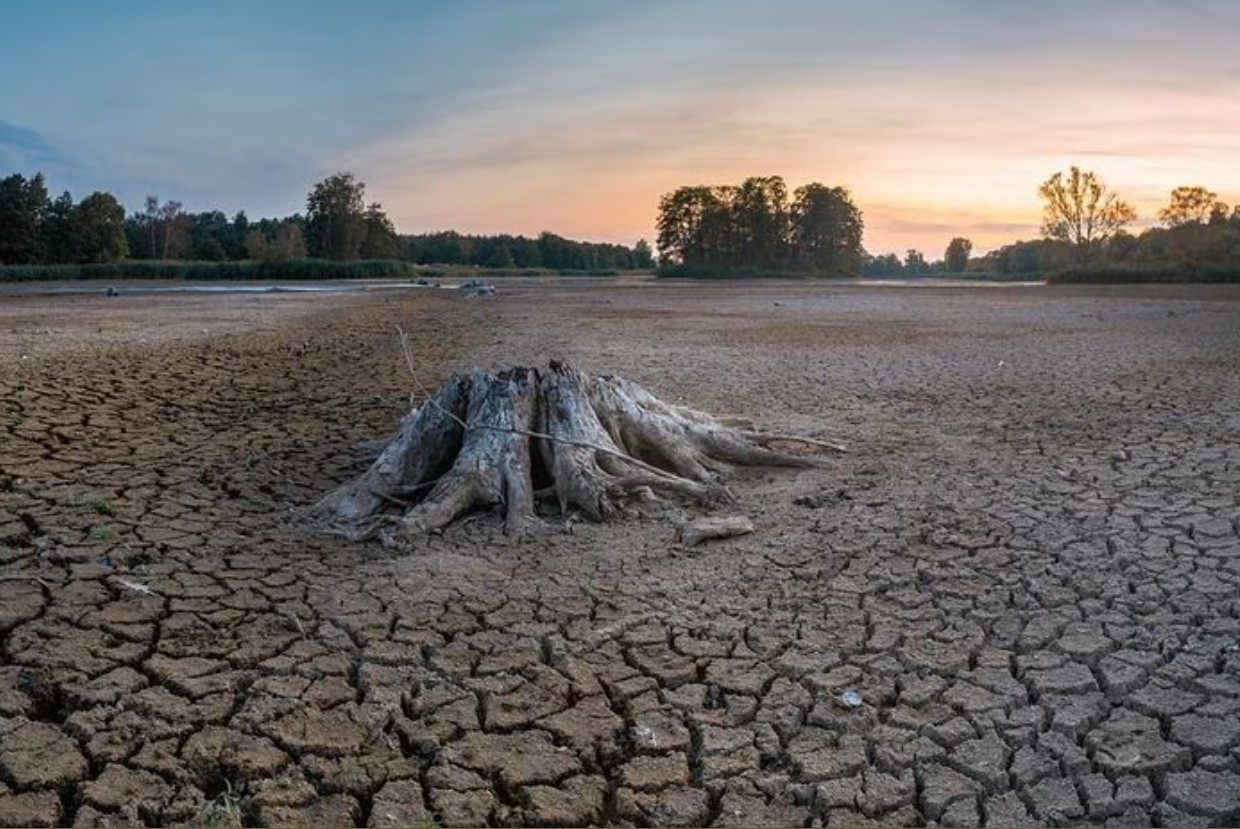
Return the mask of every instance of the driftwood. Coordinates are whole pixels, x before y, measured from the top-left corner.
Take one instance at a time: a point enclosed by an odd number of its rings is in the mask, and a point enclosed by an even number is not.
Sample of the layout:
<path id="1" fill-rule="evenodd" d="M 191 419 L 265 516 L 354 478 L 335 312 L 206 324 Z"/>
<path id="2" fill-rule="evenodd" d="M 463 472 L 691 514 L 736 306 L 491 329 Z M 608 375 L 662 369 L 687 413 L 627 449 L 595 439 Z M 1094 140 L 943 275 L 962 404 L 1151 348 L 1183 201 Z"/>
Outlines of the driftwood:
<path id="1" fill-rule="evenodd" d="M 534 510 L 537 499 L 552 498 L 563 516 L 574 510 L 592 521 L 608 520 L 632 501 L 677 500 L 709 506 L 730 502 L 731 496 L 719 477 L 734 465 L 806 467 L 818 464 L 815 458 L 773 450 L 772 442 L 799 442 L 816 448 L 843 448 L 812 439 L 760 433 L 747 423 L 736 429 L 702 412 L 664 402 L 635 383 L 612 376 L 591 377 L 553 360 L 546 369 L 517 368 L 493 374 L 479 370 L 453 376 L 405 417 L 393 438 L 366 472 L 336 489 L 308 510 L 308 518 L 318 530 L 364 539 L 386 528 L 400 534 L 441 530 L 476 507 L 502 510 L 508 535 L 529 535 L 547 526 Z"/>
<path id="2" fill-rule="evenodd" d="M 685 523 L 679 527 L 677 534 L 678 540 L 686 546 L 693 546 L 705 540 L 730 538 L 754 532 L 754 525 L 747 516 L 724 516 L 722 517 L 703 517 Z"/>

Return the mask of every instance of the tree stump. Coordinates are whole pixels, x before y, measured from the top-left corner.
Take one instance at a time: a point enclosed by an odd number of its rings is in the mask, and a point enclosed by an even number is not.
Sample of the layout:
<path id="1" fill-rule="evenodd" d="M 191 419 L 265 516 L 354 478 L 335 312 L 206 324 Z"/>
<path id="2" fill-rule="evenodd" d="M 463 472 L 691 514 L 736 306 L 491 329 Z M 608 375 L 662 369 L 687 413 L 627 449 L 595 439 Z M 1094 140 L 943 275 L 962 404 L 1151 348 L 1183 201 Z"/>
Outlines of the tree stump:
<path id="1" fill-rule="evenodd" d="M 388 444 L 366 472 L 334 490 L 308 510 L 307 517 L 316 529 L 356 539 L 368 538 L 387 528 L 386 536 L 439 531 L 474 508 L 502 510 L 506 534 L 520 536 L 538 532 L 548 525 L 536 514 L 536 501 L 553 499 L 563 517 L 573 509 L 591 521 L 607 521 L 633 501 L 687 501 L 708 507 L 732 500 L 720 477 L 735 465 L 807 467 L 819 464 L 817 458 L 775 450 L 773 444 L 792 442 L 836 450 L 843 448 L 809 438 L 768 434 L 720 420 L 702 412 L 664 402 L 634 382 L 611 376 L 589 376 L 554 360 L 545 368 L 516 368 L 491 374 L 480 369 L 452 376 L 420 406 L 409 412 Z"/>

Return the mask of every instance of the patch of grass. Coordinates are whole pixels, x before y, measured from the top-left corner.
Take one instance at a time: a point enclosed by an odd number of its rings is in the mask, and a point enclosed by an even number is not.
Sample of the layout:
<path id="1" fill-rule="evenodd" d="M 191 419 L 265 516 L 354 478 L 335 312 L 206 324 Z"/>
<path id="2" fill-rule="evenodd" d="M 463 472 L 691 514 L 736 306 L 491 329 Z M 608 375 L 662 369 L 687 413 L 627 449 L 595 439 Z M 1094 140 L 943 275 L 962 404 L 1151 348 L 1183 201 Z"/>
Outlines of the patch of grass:
<path id="1" fill-rule="evenodd" d="M 1240 283 L 1240 265 L 1200 265 L 1154 264 L 1150 265 L 1090 265 L 1066 268 L 1050 272 L 1047 276 L 1048 284 L 1133 284 L 1158 283 Z"/>
<path id="2" fill-rule="evenodd" d="M 108 498 L 101 496 L 93 496 L 87 498 L 82 501 L 82 506 L 87 509 L 97 514 L 110 516 L 114 514 L 114 510 L 111 502 Z"/>
<path id="3" fill-rule="evenodd" d="M 416 275 L 412 263 L 394 260 L 361 260 L 344 262 L 321 259 L 295 259 L 275 262 L 250 261 L 220 262 L 135 260 L 109 263 L 73 265 L 13 265 L 0 267 L 0 282 L 20 282 L 129 279 L 140 280 L 321 280 L 389 278 Z"/>
<path id="4" fill-rule="evenodd" d="M 226 782 L 226 789 L 207 802 L 200 813 L 204 825 L 210 827 L 242 826 L 241 798 L 234 790 L 231 784 Z"/>
<path id="5" fill-rule="evenodd" d="M 89 532 L 89 539 L 93 541 L 106 542 L 110 542 L 116 540 L 119 534 L 115 527 L 109 524 L 101 524 L 92 526 Z"/>

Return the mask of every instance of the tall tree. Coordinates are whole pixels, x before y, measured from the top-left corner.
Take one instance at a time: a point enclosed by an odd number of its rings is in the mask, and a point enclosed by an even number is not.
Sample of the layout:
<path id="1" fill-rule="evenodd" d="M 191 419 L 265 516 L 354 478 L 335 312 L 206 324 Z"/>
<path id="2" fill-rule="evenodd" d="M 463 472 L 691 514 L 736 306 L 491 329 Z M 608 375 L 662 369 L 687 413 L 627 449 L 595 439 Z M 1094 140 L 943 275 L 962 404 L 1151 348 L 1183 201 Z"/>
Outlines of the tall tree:
<path id="1" fill-rule="evenodd" d="M 159 242 L 159 259 L 164 260 L 178 259 L 184 252 L 187 245 L 189 225 L 189 217 L 182 211 L 182 202 L 170 200 L 159 207 L 158 212 Z"/>
<path id="2" fill-rule="evenodd" d="M 914 276 L 925 275 L 929 270 L 929 265 L 921 252 L 915 249 L 908 249 L 904 263 L 904 270 L 907 275 Z"/>
<path id="3" fill-rule="evenodd" d="M 736 224 L 732 206 L 736 187 L 691 186 L 679 188 L 661 199 L 659 211 L 657 243 L 661 260 L 691 266 L 725 267 L 746 264 L 738 255 Z"/>
<path id="4" fill-rule="evenodd" d="M 789 212 L 786 185 L 780 176 L 749 177 L 734 191 L 731 203 L 732 222 L 736 232 L 736 253 L 739 263 L 768 270 L 785 267 L 788 253 Z"/>
<path id="5" fill-rule="evenodd" d="M 38 260 L 40 227 L 50 203 L 42 174 L 37 174 L 29 180 L 17 173 L 0 180 L 0 264 L 32 264 Z"/>
<path id="6" fill-rule="evenodd" d="M 950 273 L 961 273 L 966 270 L 972 250 L 972 243 L 968 238 L 956 237 L 949 242 L 945 252 L 944 259 L 946 270 Z"/>
<path id="7" fill-rule="evenodd" d="M 335 260 L 350 260 L 358 257 L 365 231 L 364 183 L 355 180 L 351 173 L 341 172 L 333 175 L 315 185 L 307 198 L 306 234 L 310 255 Z"/>
<path id="8" fill-rule="evenodd" d="M 367 208 L 363 218 L 363 235 L 358 254 L 364 259 L 395 259 L 399 253 L 399 241 L 395 227 L 378 203 L 372 203 Z"/>
<path id="9" fill-rule="evenodd" d="M 74 210 L 74 221 L 79 247 L 79 261 L 89 263 L 110 262 L 122 259 L 127 255 L 128 249 L 124 226 L 125 212 L 114 196 L 105 192 L 95 192 L 83 199 Z"/>
<path id="10" fill-rule="evenodd" d="M 814 272 L 856 276 L 860 274 L 864 252 L 861 244 L 863 229 L 862 215 L 853 203 L 847 189 L 842 187 L 827 187 L 819 183 L 812 183 L 796 189 L 791 209 L 790 244 L 794 266 L 798 269 Z"/>
<path id="11" fill-rule="evenodd" d="M 1200 186 L 1179 186 L 1172 191 L 1169 204 L 1159 212 L 1159 219 L 1169 227 L 1179 227 L 1190 224 L 1204 224 L 1214 216 L 1219 214 L 1226 216 L 1227 205 L 1219 200 L 1217 194 Z"/>
<path id="12" fill-rule="evenodd" d="M 1059 241 L 1071 246 L 1078 261 L 1086 261 L 1101 243 L 1114 233 L 1136 219 L 1135 210 L 1102 182 L 1094 173 L 1072 166 L 1066 178 L 1063 173 L 1057 172 L 1044 182 L 1038 190 L 1045 203 L 1042 232 L 1049 239 Z"/>
<path id="13" fill-rule="evenodd" d="M 648 242 L 644 238 L 638 240 L 634 246 L 633 251 L 633 263 L 635 268 L 640 269 L 648 269 L 654 267 L 654 259 L 651 248 Z"/>
<path id="14" fill-rule="evenodd" d="M 77 228 L 74 217 L 74 205 L 71 194 L 66 190 L 56 199 L 51 202 L 39 232 L 39 262 L 50 264 L 68 264 L 77 262 L 79 257 Z"/>

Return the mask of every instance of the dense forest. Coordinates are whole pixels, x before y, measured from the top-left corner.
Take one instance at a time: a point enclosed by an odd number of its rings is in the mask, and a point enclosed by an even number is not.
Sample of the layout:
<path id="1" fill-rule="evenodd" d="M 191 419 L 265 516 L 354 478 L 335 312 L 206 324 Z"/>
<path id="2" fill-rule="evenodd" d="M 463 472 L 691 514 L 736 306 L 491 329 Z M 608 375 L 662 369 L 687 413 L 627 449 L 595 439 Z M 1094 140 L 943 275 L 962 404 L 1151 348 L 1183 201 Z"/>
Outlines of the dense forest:
<path id="1" fill-rule="evenodd" d="M 312 258 L 345 263 L 361 260 L 397 260 L 409 263 L 574 271 L 616 270 L 654 267 L 650 246 L 643 240 L 631 248 L 615 244 L 575 241 L 546 231 L 536 238 L 507 235 L 464 235 L 452 231 L 400 236 L 380 204 L 365 202 L 365 185 L 347 173 L 338 173 L 315 185 L 308 196 L 306 214 L 250 220 L 243 210 L 230 217 L 220 211 L 186 212 L 180 202 L 148 196 L 141 211 L 128 213 L 112 194 L 96 191 L 76 203 L 69 191 L 51 199 L 44 177 L 15 174 L 0 180 L 0 265 L 95 265 L 119 262 L 280 263 Z M 310 268 L 306 273 L 324 274 L 323 268 Z M 355 269 L 349 271 L 367 275 L 374 270 Z"/>

